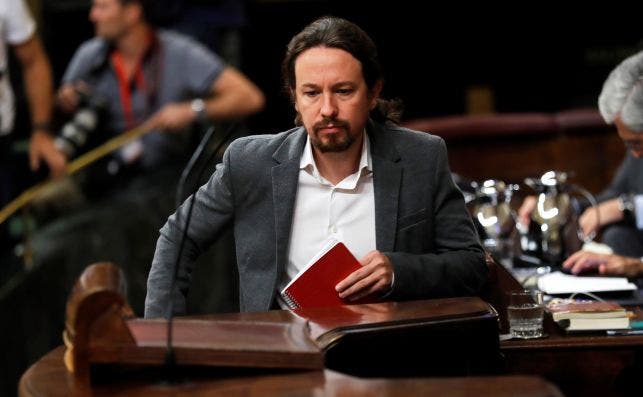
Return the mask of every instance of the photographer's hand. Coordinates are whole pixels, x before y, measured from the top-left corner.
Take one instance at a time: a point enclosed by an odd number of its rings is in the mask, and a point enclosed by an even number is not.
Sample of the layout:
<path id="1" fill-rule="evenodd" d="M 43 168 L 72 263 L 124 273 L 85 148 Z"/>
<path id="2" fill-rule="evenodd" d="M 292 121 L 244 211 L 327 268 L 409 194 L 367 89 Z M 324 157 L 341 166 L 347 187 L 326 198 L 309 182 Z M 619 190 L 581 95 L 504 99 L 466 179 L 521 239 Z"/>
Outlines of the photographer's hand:
<path id="1" fill-rule="evenodd" d="M 90 90 L 88 85 L 81 81 L 71 83 L 66 83 L 60 87 L 56 95 L 56 103 L 60 109 L 67 113 L 72 113 L 76 111 L 80 103 L 80 92 L 86 93 L 88 96 Z"/>
<path id="2" fill-rule="evenodd" d="M 30 167 L 32 171 L 36 171 L 40 166 L 41 159 L 45 161 L 49 167 L 51 176 L 53 177 L 57 177 L 63 174 L 67 161 L 66 157 L 55 147 L 53 137 L 48 133 L 44 131 L 34 131 L 31 137 L 29 145 L 29 153 Z"/>
<path id="3" fill-rule="evenodd" d="M 146 128 L 163 130 L 166 131 L 180 131 L 188 127 L 196 119 L 196 115 L 189 103 L 172 103 L 164 106 L 158 111 L 147 121 L 144 124 Z"/>

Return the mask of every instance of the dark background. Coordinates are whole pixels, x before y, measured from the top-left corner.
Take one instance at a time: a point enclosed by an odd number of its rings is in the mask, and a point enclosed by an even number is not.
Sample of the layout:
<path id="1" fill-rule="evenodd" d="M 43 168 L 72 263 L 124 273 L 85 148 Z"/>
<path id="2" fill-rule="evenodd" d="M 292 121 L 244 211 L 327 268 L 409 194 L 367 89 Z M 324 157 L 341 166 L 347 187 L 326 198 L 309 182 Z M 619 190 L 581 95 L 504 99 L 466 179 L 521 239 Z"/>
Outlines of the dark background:
<path id="1" fill-rule="evenodd" d="M 608 72 L 623 58 L 643 48 L 638 13 L 611 2 L 610 7 L 581 5 L 572 6 L 546 2 L 522 2 L 520 6 L 481 6 L 459 1 L 436 3 L 417 1 L 337 1 L 301 0 L 297 1 L 244 1 L 245 23 L 240 24 L 242 51 L 241 68 L 267 95 L 267 109 L 248 120 L 256 132 L 276 132 L 292 126 L 293 111 L 281 90 L 280 63 L 289 39 L 315 18 L 324 15 L 342 16 L 356 22 L 373 38 L 379 49 L 386 80 L 384 96 L 401 98 L 406 106 L 405 119 L 465 113 L 465 94 L 471 86 L 484 86 L 492 91 L 496 112 L 554 111 L 578 107 L 592 107 Z M 68 0 L 46 0 L 42 2 L 43 36 L 58 81 L 77 46 L 94 33 L 87 18 L 90 1 Z M 172 4 L 177 0 L 160 0 Z"/>

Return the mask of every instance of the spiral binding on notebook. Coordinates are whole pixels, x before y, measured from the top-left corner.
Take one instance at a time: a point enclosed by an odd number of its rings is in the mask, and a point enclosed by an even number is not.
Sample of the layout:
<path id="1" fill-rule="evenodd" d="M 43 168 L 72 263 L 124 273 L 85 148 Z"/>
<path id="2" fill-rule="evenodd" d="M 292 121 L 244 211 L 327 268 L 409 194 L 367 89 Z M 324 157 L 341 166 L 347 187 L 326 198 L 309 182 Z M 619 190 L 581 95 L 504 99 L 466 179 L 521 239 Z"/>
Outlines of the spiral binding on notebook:
<path id="1" fill-rule="evenodd" d="M 284 300 L 288 306 L 292 309 L 298 309 L 301 307 L 298 303 L 287 291 L 283 291 L 281 295 Z"/>

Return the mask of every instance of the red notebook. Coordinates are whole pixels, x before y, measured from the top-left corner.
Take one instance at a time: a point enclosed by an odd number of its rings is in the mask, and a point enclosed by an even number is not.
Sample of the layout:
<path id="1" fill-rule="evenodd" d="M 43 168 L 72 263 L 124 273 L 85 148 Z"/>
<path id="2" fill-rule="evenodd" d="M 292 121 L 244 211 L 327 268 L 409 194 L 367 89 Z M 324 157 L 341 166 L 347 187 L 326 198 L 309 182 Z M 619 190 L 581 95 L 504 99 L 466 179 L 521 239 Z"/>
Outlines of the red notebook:
<path id="1" fill-rule="evenodd" d="M 335 289 L 336 284 L 361 267 L 359 262 L 341 241 L 331 239 L 325 246 L 291 281 L 281 292 L 282 297 L 291 309 L 344 305 L 350 302 L 341 299 Z M 351 303 L 366 303 L 361 301 Z"/>

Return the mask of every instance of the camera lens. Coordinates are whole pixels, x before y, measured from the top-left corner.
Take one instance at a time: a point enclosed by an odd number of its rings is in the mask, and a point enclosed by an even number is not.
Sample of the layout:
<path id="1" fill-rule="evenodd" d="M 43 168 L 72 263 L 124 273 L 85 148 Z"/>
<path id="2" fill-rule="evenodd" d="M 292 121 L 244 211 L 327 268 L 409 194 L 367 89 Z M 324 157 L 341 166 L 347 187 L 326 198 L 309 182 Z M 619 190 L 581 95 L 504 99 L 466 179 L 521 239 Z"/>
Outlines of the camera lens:
<path id="1" fill-rule="evenodd" d="M 87 132 L 93 131 L 97 127 L 98 121 L 98 116 L 95 110 L 89 108 L 85 108 L 79 110 L 75 116 L 74 119 L 75 124 L 82 128 Z"/>
<path id="2" fill-rule="evenodd" d="M 96 98 L 92 98 L 85 94 L 80 95 L 81 105 L 80 109 L 73 115 L 72 119 L 63 126 L 59 135 L 55 140 L 55 146 L 69 158 L 73 157 L 79 149 L 86 144 L 88 138 L 88 134 L 92 133 L 98 126 L 100 114 L 104 107 L 103 102 Z"/>

